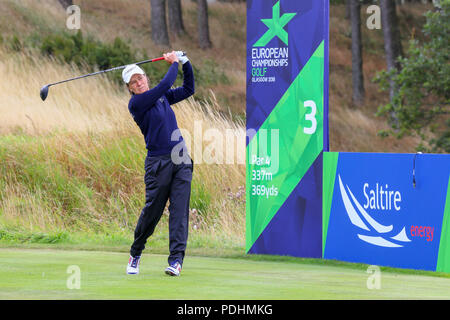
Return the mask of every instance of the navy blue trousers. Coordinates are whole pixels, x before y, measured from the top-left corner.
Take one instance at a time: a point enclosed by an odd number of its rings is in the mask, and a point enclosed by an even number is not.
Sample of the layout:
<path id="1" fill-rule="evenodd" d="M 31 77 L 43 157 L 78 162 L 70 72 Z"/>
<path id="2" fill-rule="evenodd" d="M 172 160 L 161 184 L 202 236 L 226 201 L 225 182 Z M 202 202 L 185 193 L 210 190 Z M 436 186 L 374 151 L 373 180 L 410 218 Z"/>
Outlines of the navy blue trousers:
<path id="1" fill-rule="evenodd" d="M 192 158 L 190 164 L 173 164 L 170 154 L 161 156 L 147 156 L 145 163 L 145 174 L 146 200 L 145 205 L 141 212 L 134 234 L 134 241 L 130 250 L 130 256 L 140 256 L 144 249 L 147 240 L 153 233 L 162 215 L 168 200 L 170 201 L 169 208 L 169 248 L 170 254 L 168 260 L 169 264 L 179 261 L 182 265 L 184 257 L 187 243 L 188 234 L 189 208 L 193 167 Z"/>

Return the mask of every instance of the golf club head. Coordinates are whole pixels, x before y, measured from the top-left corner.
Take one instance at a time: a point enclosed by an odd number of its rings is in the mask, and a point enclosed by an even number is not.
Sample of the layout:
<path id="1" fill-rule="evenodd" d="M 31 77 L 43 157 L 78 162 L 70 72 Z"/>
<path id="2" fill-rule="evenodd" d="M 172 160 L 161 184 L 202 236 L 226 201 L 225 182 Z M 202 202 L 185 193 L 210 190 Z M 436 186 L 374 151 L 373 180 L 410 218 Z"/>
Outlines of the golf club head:
<path id="1" fill-rule="evenodd" d="M 40 96 L 42 100 L 42 101 L 46 101 L 45 100 L 47 97 L 49 89 L 49 87 L 50 86 L 46 85 L 42 87 L 40 91 Z"/>

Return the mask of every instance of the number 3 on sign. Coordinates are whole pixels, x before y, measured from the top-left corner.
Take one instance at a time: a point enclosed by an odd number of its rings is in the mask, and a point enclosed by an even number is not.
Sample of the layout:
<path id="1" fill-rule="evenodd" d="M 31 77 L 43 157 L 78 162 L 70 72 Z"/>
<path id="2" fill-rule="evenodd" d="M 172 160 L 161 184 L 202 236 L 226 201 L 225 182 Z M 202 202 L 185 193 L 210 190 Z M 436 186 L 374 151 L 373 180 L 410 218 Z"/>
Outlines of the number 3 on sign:
<path id="1" fill-rule="evenodd" d="M 315 117 L 316 115 L 317 108 L 315 102 L 311 100 L 309 100 L 304 102 L 304 107 L 307 108 L 311 108 L 311 112 L 306 114 L 305 115 L 305 120 L 312 122 L 310 127 L 305 127 L 303 130 L 305 134 L 307 134 L 311 135 L 315 133 L 317 128 L 317 121 Z"/>

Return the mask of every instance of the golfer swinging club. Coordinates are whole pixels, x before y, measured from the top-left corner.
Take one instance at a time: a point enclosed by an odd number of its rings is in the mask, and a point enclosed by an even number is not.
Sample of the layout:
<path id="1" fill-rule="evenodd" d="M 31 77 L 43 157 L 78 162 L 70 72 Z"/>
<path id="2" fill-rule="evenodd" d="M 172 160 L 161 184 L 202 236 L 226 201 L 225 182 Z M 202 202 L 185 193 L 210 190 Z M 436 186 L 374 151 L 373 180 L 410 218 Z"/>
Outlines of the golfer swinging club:
<path id="1" fill-rule="evenodd" d="M 169 266 L 165 269 L 165 273 L 172 276 L 179 276 L 184 258 L 188 235 L 189 206 L 193 168 L 192 160 L 187 153 L 185 144 L 179 153 L 173 152 L 176 145 L 185 143 L 180 134 L 178 141 L 173 141 L 171 137 L 173 132 L 178 129 L 176 118 L 171 105 L 189 97 L 194 94 L 194 79 L 192 67 L 187 57 L 181 51 L 164 54 L 164 60 L 171 64 L 168 71 L 163 79 L 156 87 L 149 89 L 149 79 L 138 65 L 129 65 L 122 71 L 122 76 L 132 96 L 127 107 L 144 136 L 148 152 L 145 161 L 145 205 L 141 212 L 134 234 L 134 241 L 130 250 L 130 256 L 127 268 L 127 274 L 138 274 L 141 255 L 147 240 L 152 234 L 161 217 L 168 199 L 170 200 L 169 211 L 169 246 L 170 254 L 168 258 Z M 182 87 L 171 89 L 177 77 L 179 63 L 182 64 L 184 78 Z M 180 158 L 185 159 L 180 163 Z"/>

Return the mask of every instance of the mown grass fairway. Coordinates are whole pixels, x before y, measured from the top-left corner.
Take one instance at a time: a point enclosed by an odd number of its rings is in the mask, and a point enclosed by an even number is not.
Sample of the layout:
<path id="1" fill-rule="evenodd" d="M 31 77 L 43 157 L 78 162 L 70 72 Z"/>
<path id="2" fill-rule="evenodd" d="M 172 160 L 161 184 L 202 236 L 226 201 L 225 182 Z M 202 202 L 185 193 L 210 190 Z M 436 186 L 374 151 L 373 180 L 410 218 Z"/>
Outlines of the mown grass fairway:
<path id="1" fill-rule="evenodd" d="M 290 261 L 271 261 L 252 259 L 222 258 L 187 256 L 181 277 L 168 277 L 163 271 L 167 264 L 166 255 L 144 254 L 141 263 L 141 274 L 133 276 L 125 274 L 128 253 L 85 251 L 71 251 L 48 249 L 22 249 L 2 248 L 0 252 L 0 299 L 180 299 L 201 300 L 218 299 L 223 300 L 262 299 L 450 299 L 450 278 L 421 275 L 390 271 L 381 271 L 381 289 L 369 290 L 366 285 L 369 275 L 364 268 Z M 77 265 L 81 270 L 80 289 L 68 289 L 67 282 L 71 274 L 67 273 L 68 266 Z"/>

